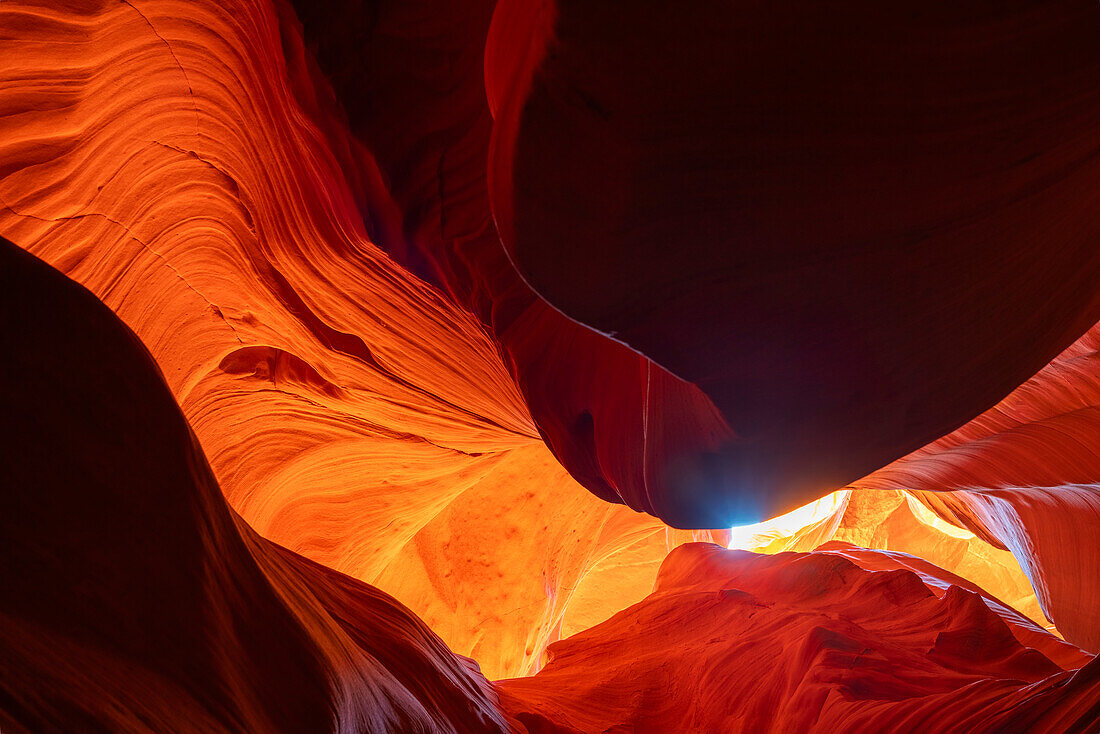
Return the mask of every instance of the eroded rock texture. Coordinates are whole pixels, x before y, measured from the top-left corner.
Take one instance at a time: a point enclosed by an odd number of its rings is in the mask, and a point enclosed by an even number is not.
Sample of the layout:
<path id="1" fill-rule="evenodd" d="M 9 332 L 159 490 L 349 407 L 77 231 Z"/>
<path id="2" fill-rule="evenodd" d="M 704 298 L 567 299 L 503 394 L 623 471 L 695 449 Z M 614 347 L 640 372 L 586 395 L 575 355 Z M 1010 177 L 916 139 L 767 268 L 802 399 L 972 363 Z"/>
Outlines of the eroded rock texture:
<path id="1" fill-rule="evenodd" d="M 517 28 L 516 4 L 444 3 L 433 0 L 383 0 L 368 5 L 350 0 L 328 4 L 296 2 L 307 38 L 345 111 L 356 140 L 369 150 L 388 184 L 404 238 L 393 237 L 393 229 L 376 232 L 376 243 L 404 265 L 448 291 L 455 300 L 473 310 L 490 327 L 547 446 L 576 479 L 600 498 L 656 513 L 667 521 L 674 518 L 639 497 L 665 493 L 665 467 L 690 463 L 716 449 L 733 434 L 706 394 L 633 350 L 571 320 L 534 292 L 513 266 L 502 246 L 497 224 L 503 219 L 490 207 L 488 162 L 493 131 L 501 125 L 494 98 L 494 65 L 483 66 L 490 29 L 517 43 L 518 53 L 539 49 L 527 43 L 522 11 L 551 12 L 537 3 L 518 6 L 521 17 Z M 716 513 L 710 521 L 690 527 L 720 527 L 729 519 Z"/>
<path id="2" fill-rule="evenodd" d="M 0 374 L 0 406 L 5 438 L 0 447 L 6 477 L 0 510 L 6 557 L 0 569 L 0 634 L 4 663 L 0 668 L 0 728 L 10 732 L 141 731 L 359 732 L 363 731 L 500 732 L 507 730 L 490 687 L 473 662 L 453 654 L 413 613 L 379 590 L 309 561 L 258 536 L 227 506 L 202 453 L 155 364 L 136 336 L 90 293 L 6 241 L 0 240 L 0 337 L 5 355 Z"/>
<path id="3" fill-rule="evenodd" d="M 761 555 L 697 543 L 675 549 L 664 562 L 653 594 L 602 624 L 551 647 L 549 664 L 534 677 L 499 682 L 502 706 L 534 732 L 674 731 L 833 732 L 842 731 L 953 732 L 1038 732 L 1089 731 L 1100 725 L 1100 662 L 1052 636 L 959 579 L 915 558 L 841 545 L 817 552 Z"/>
<path id="4" fill-rule="evenodd" d="M 907 488 L 944 519 L 969 529 L 988 542 L 1012 551 L 1029 577 L 1046 614 L 1070 641 L 1095 652 L 1100 650 L 1100 583 L 1093 580 L 1100 579 L 1100 327 L 1094 327 L 1031 379 L 989 411 L 957 431 L 856 483 L 868 489 Z"/>
<path id="5" fill-rule="evenodd" d="M 650 517 L 599 500 L 577 484 L 545 448 L 494 342 L 473 316 L 392 261 L 371 242 L 384 227 L 388 193 L 344 171 L 372 171 L 369 157 L 325 114 L 292 19 L 264 3 L 93 3 L 82 10 L 3 2 L 0 25 L 11 40 L 0 47 L 0 66 L 13 82 L 2 87 L 0 231 L 91 289 L 130 326 L 150 349 L 201 443 L 230 505 L 261 534 L 324 565 L 387 589 L 422 616 L 456 651 L 476 657 L 493 678 L 532 672 L 570 613 L 597 622 L 648 593 L 657 567 L 669 548 L 696 535 L 672 532 Z M 630 557 L 619 595 L 571 595 L 591 567 L 616 568 L 619 557 Z M 526 338 L 538 346 L 544 332 L 534 328 Z M 354 170 L 339 160 L 359 155 Z"/>
<path id="6" fill-rule="evenodd" d="M 1100 584 L 1100 492 L 1100 398 L 1099 327 L 1094 328 L 993 408 L 956 431 L 850 485 L 850 498 L 825 520 L 759 546 L 765 552 L 792 550 L 808 551 L 831 539 L 916 554 L 996 591 L 1039 622 L 1041 612 L 1067 640 L 1094 652 L 1100 649 Z M 1011 551 L 1038 598 L 1022 593 L 1018 571 L 997 549 Z M 923 526 L 944 522 L 935 532 Z"/>
<path id="7" fill-rule="evenodd" d="M 571 317 L 630 346 L 702 390 L 718 409 L 730 432 L 703 450 L 647 453 L 648 474 L 634 478 L 602 464 L 605 479 L 626 503 L 680 526 L 739 524 L 788 511 L 937 439 L 993 405 L 1100 320 L 1100 222 L 1091 212 L 1100 177 L 1098 13 L 1077 2 L 952 3 L 935 2 L 815 4 L 647 3 L 635 10 L 581 0 L 501 0 L 486 49 L 486 84 L 495 119 L 489 169 L 493 212 L 512 263 L 540 296 Z"/>
<path id="8" fill-rule="evenodd" d="M 1043 627 L 1056 632 L 1055 628 L 1044 613 L 1029 580 L 1012 553 L 987 542 L 968 530 L 945 522 L 926 507 L 913 494 L 900 490 L 844 490 L 836 494 L 836 508 L 827 516 L 811 523 L 797 523 L 781 528 L 782 518 L 758 528 L 739 529 L 730 547 L 764 553 L 791 551 L 809 552 L 827 542 L 840 541 L 864 548 L 902 552 L 924 559 L 949 572 L 966 579 L 999 598 Z"/>
<path id="9" fill-rule="evenodd" d="M 309 35 L 356 132 L 390 180 L 414 252 L 383 244 L 474 309 L 493 329 L 547 445 L 580 482 L 600 496 L 688 525 L 776 514 L 872 471 L 911 449 L 936 457 L 913 465 L 908 458 L 856 486 L 939 490 L 966 488 L 940 471 L 898 478 L 895 469 L 974 464 L 959 451 L 938 451 L 1010 421 L 1041 423 L 1002 439 L 995 470 L 964 473 L 972 488 L 1042 487 L 1018 504 L 1059 504 L 1072 519 L 1050 529 L 1048 554 L 1082 548 L 1089 579 L 1094 578 L 1098 431 L 1087 416 L 1095 406 L 1095 344 L 1083 338 L 1027 387 L 944 441 L 919 447 L 980 412 L 1022 382 L 1100 317 L 1098 233 L 1086 199 L 1100 177 L 1096 164 L 1097 12 L 1069 2 L 915 6 L 731 10 L 690 3 L 632 13 L 582 2 L 500 2 L 491 16 L 427 3 L 376 5 L 359 27 L 332 32 L 354 7 L 329 12 L 299 3 Z M 992 545 L 1013 550 L 1037 589 L 1044 610 L 1078 643 L 1097 650 L 1096 592 L 1071 573 L 1063 602 L 1053 602 L 1032 541 L 1018 536 L 1023 519 L 1006 519 Z M 532 292 L 529 284 L 570 315 L 613 335 L 613 340 L 579 327 Z M 468 48 L 486 41 L 484 90 L 474 81 L 483 59 Z M 627 342 L 693 382 L 686 383 L 618 341 Z M 490 186 L 473 173 L 488 154 Z M 496 243 L 497 227 L 511 259 L 505 262 Z M 397 54 L 405 63 L 388 65 L 381 54 Z M 964 524 L 940 499 L 947 520 Z"/>
<path id="10" fill-rule="evenodd" d="M 1100 249 L 1092 193 L 1099 183 L 1097 9 L 1074 3 L 850 4 L 842 8 L 555 2 L 88 0 L 59 3 L 3 0 L 0 4 L 0 234 L 87 288 L 133 331 L 126 331 L 88 293 L 8 246 L 3 255 L 5 505 L 0 729 L 74 731 L 837 731 L 854 730 L 1087 732 L 1097 727 L 1100 584 L 1100 331 Z M 680 530 L 759 520 L 841 488 L 830 516 L 755 545 L 760 555 L 721 551 L 729 530 Z"/>

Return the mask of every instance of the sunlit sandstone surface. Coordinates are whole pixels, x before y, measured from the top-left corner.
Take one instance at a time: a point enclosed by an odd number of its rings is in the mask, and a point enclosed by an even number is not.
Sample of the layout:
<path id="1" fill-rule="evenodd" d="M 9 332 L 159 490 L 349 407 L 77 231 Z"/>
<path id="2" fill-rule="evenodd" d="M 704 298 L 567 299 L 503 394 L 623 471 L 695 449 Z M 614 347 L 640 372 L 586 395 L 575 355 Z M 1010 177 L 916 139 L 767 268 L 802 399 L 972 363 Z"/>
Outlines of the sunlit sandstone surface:
<path id="1" fill-rule="evenodd" d="M 544 92 L 524 80 L 544 59 L 513 56 L 508 41 L 560 30 L 558 62 L 589 48 L 601 26 L 569 3 L 541 4 L 534 20 L 515 2 L 456 9 L 381 3 L 362 28 L 368 71 L 334 74 L 346 37 L 306 9 L 268 0 L 34 3 L 0 2 L 0 232 L 3 248 L 3 459 L 9 478 L 0 512 L 10 556 L 3 568 L 0 728 L 5 731 L 871 731 L 887 720 L 898 731 L 1093 731 L 1100 720 L 1100 373 L 1096 241 L 1075 199 L 1055 214 L 1079 257 L 1027 275 L 1054 310 L 1026 326 L 1034 332 L 1058 315 L 1048 340 L 1006 333 L 1004 389 L 932 421 L 942 429 L 884 463 L 882 446 L 842 467 L 868 467 L 823 491 L 812 481 L 782 499 L 758 485 L 756 520 L 813 505 L 751 531 L 727 526 L 729 506 L 685 490 L 702 456 L 724 477 L 744 427 L 720 383 L 696 374 L 696 356 L 675 365 L 653 320 L 618 338 L 559 282 L 523 253 L 531 227 L 549 215 L 508 194 L 512 174 L 542 175 L 513 150 L 548 123 L 512 108 Z M 1095 126 L 1041 156 L 1042 176 L 1079 187 L 1092 169 L 1084 150 L 1099 143 Z M 1098 108 L 1095 93 L 1066 100 L 1068 121 Z M 1061 29 L 1074 16 L 1055 2 L 1048 27 Z M 348 98 L 348 86 L 362 81 L 365 101 Z M 1098 67 L 1081 51 L 1079 77 Z M 968 381 L 983 368 L 959 363 Z"/>

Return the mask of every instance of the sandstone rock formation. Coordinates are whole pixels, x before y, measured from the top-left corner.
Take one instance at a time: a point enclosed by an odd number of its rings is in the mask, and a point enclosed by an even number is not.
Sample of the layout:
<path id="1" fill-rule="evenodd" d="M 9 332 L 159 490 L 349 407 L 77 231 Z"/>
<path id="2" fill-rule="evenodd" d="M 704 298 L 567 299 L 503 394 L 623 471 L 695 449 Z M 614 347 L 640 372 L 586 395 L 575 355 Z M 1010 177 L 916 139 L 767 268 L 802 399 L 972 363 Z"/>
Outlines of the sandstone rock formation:
<path id="1" fill-rule="evenodd" d="M 1100 725 L 1100 661 L 1005 613 L 1004 607 L 957 578 L 916 559 L 840 545 L 808 554 L 761 555 L 697 543 L 675 549 L 664 562 L 653 594 L 602 624 L 550 647 L 550 662 L 537 676 L 500 682 L 501 704 L 532 731 L 552 733 L 624 731 L 649 732 L 678 731 L 828 732 L 845 731 L 942 732 L 1086 732 Z"/>
<path id="2" fill-rule="evenodd" d="M 414 614 L 380 591 L 259 538 L 228 506 L 197 443 L 146 348 L 96 297 L 6 241 L 0 241 L 0 316 L 4 355 L 0 397 L 5 439 L 1 448 L 6 477 L 0 514 L 8 557 L 0 568 L 3 665 L 0 674 L 0 729 L 16 732 L 129 731 L 275 732 L 340 731 L 506 732 L 491 688 L 472 661 L 453 654 Z"/>
<path id="3" fill-rule="evenodd" d="M 1100 727 L 1100 224 L 1095 216 L 1100 10 L 1071 2 L 850 4 L 842 8 L 557 2 L 194 0 L 3 0 L 0 4 L 0 219 L 3 319 L 3 537 L 0 723 L 2 731 L 867 731 L 1092 731 Z M 730 527 L 779 515 L 835 491 L 825 514 L 751 540 L 754 553 L 726 549 Z"/>

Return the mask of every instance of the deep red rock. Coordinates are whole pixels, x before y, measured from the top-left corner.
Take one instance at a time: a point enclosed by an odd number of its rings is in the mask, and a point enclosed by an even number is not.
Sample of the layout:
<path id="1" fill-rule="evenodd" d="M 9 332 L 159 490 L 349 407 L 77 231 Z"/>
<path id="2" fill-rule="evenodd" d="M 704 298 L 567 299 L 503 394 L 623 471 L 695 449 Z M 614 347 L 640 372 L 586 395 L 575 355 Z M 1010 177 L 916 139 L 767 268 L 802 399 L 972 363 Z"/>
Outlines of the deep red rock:
<path id="1" fill-rule="evenodd" d="M 1100 726 L 1100 662 L 1026 622 L 1003 617 L 1003 606 L 919 559 L 846 546 L 809 553 L 755 554 L 696 543 L 674 550 L 664 562 L 653 594 L 604 623 L 550 647 L 547 667 L 533 677 L 498 682 L 503 708 L 533 732 L 713 732 L 717 731 L 796 732 L 878 731 L 907 732 L 1088 732 Z M 1064 670 L 1049 658 L 1068 649 L 1073 666 Z"/>
<path id="2" fill-rule="evenodd" d="M 905 489 L 913 491 L 921 501 L 948 521 L 972 531 L 994 545 L 1011 550 L 1030 579 L 1045 612 L 1069 641 L 1094 652 L 1100 651 L 1100 407 L 1100 326 L 1096 326 L 998 405 L 956 431 L 859 481 L 856 485 L 867 489 Z"/>
<path id="3" fill-rule="evenodd" d="M 1098 11 L 1081 3 L 850 3 L 841 8 L 813 4 L 648 3 L 635 8 L 573 0 L 498 3 L 486 52 L 486 85 L 495 120 L 489 170 L 494 217 L 511 260 L 528 284 L 563 313 L 637 350 L 698 388 L 714 402 L 731 431 L 719 447 L 683 457 L 647 453 L 647 481 L 628 480 L 608 465 L 604 472 L 625 502 L 678 526 L 737 524 L 779 514 L 846 484 L 940 437 L 992 406 L 1100 319 L 1100 228 L 1089 193 L 1100 186 Z"/>
<path id="4" fill-rule="evenodd" d="M 229 505 L 261 535 L 319 563 L 381 588 L 415 611 L 455 651 L 475 658 L 493 678 L 535 671 L 545 646 L 576 618 L 599 620 L 648 593 L 657 567 L 670 546 L 694 534 L 670 534 L 659 520 L 599 500 L 570 477 L 543 443 L 498 346 L 482 323 L 461 305 L 387 256 L 374 242 L 387 236 L 387 193 L 378 169 L 332 111 L 292 18 L 264 0 L 165 0 L 90 3 L 81 13 L 2 0 L 0 37 L 16 39 L 0 46 L 0 232 L 89 289 L 122 318 L 150 350 L 199 441 Z M 614 583 L 625 596 L 573 598 L 572 591 L 597 563 L 606 572 L 637 545 L 644 550 Z M 546 352 L 537 328 L 527 347 L 535 357 Z M 638 416 L 623 440 L 641 443 Z M 585 383 L 594 404 L 604 397 L 596 383 Z"/>
<path id="5" fill-rule="evenodd" d="M 87 288 L 134 331 L 126 331 L 92 296 L 7 247 L 2 254 L 4 465 L 13 483 L 0 508 L 10 565 L 0 570 L 0 728 L 207 730 L 737 730 L 1090 731 L 1095 729 L 1100 588 L 1100 382 L 1094 330 L 989 411 L 933 442 L 1023 381 L 1098 318 L 1097 223 L 1090 206 L 1097 179 L 1096 9 L 1066 2 L 833 8 L 641 4 L 627 12 L 578 1 L 443 3 L 433 0 L 314 3 L 277 0 L 96 0 L 67 4 L 2 1 L 0 17 L 0 232 Z M 632 507 L 686 527 L 758 519 L 877 469 L 851 486 L 905 503 L 897 512 L 835 515 L 799 539 L 808 551 L 846 522 L 885 516 L 894 540 L 961 574 L 991 545 L 1011 550 L 1024 569 L 993 587 L 1010 556 L 964 579 L 916 557 L 844 546 L 770 559 L 697 546 L 672 554 L 649 598 L 658 564 L 679 543 L 729 533 L 677 532 Z M 980 587 L 1026 596 L 1026 577 L 1063 643 Z M 908 497 L 979 536 L 972 543 L 935 541 Z M 502 682 L 503 708 L 464 652 L 494 678 L 535 673 L 549 644 L 552 659 L 543 674 Z"/>
<path id="6" fill-rule="evenodd" d="M 602 499 L 652 511 L 642 495 L 663 493 L 665 467 L 689 465 L 714 450 L 733 434 L 706 394 L 633 350 L 567 318 L 532 291 L 507 259 L 490 205 L 486 166 L 494 124 L 486 88 L 492 97 L 491 67 L 483 69 L 484 44 L 490 29 L 490 5 L 461 6 L 428 0 L 413 2 L 375 2 L 365 17 L 360 3 L 324 4 L 296 2 L 307 40 L 347 116 L 350 130 L 389 184 L 400 226 L 374 229 L 374 241 L 405 266 L 445 288 L 457 301 L 471 308 L 492 329 L 545 442 L 575 479 Z M 353 178 L 365 176 L 362 162 L 347 161 Z M 510 6 L 502 5 L 494 25 L 506 25 Z M 509 36 L 524 50 L 530 47 L 522 35 Z M 371 214 L 385 207 L 373 203 L 365 208 Z M 725 525 L 725 518 L 715 518 L 716 527 Z"/>
<path id="7" fill-rule="evenodd" d="M 5 240 L 0 240 L 0 418 L 4 425 L 0 456 L 6 478 L 0 501 L 0 528 L 7 555 L 0 569 L 0 641 L 5 661 L 0 668 L 0 729 L 13 732 L 78 731 L 432 731 L 500 732 L 506 730 L 487 682 L 471 661 L 453 654 L 415 615 L 377 589 L 315 564 L 258 536 L 227 506 L 198 445 L 155 364 L 136 336 L 90 293 Z"/>

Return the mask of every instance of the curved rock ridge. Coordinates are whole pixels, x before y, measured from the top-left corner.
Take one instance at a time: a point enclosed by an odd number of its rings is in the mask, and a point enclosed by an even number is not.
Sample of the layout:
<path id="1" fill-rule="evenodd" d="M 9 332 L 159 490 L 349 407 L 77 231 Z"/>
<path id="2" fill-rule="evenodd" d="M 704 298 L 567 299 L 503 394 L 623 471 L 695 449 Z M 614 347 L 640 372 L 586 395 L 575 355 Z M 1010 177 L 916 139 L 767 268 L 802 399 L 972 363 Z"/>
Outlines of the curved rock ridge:
<path id="1" fill-rule="evenodd" d="M 1100 651 L 1100 328 L 1098 324 L 1048 365 L 992 409 L 951 434 L 853 484 L 866 490 L 905 489 L 949 522 L 968 529 L 995 546 L 1011 550 L 1030 579 L 1043 610 L 1066 639 L 1090 651 Z"/>
<path id="2" fill-rule="evenodd" d="M 980 587 L 1054 634 L 1060 634 L 1043 612 L 1029 579 L 1012 553 L 989 543 L 967 530 L 943 521 L 909 493 L 897 490 L 856 490 L 836 492 L 798 512 L 755 526 L 735 528 L 729 548 L 771 554 L 787 551 L 809 552 L 827 542 L 842 541 L 864 548 L 900 552 L 919 557 Z"/>
<path id="3" fill-rule="evenodd" d="M 703 391 L 730 429 L 720 442 L 687 456 L 652 455 L 645 482 L 603 468 L 623 502 L 682 527 L 742 524 L 783 513 L 847 484 L 948 433 L 996 403 L 1100 320 L 1100 228 L 1088 193 L 1100 186 L 1100 101 L 1094 81 L 1100 73 L 1100 9 L 1076 3 L 855 2 L 840 9 L 809 3 L 744 6 L 700 1 L 648 6 L 635 12 L 585 0 L 500 1 L 486 47 L 486 88 L 494 118 L 488 175 L 493 214 L 512 263 L 540 296 L 572 318 L 635 349 Z"/>
<path id="4" fill-rule="evenodd" d="M 0 412 L 5 440 L 0 445 L 6 480 L 0 510 L 7 559 L 0 569 L 0 649 L 0 727 L 6 732 L 141 731 L 250 732 L 506 732 L 492 689 L 472 661 L 456 655 L 410 611 L 377 589 L 318 565 L 259 537 L 227 506 L 196 441 L 152 359 L 137 337 L 91 294 L 5 240 L 0 240 Z"/>
<path id="5" fill-rule="evenodd" d="M 574 477 L 598 496 L 655 514 L 678 527 L 739 523 L 783 512 L 865 474 L 941 435 L 996 402 L 1100 317 L 1094 232 L 1082 195 L 1095 181 L 1096 10 L 1068 2 L 961 7 L 943 2 L 911 12 L 862 4 L 840 13 L 764 8 L 723 15 L 707 3 L 691 3 L 627 15 L 579 2 L 500 2 L 460 8 L 437 0 L 387 1 L 362 14 L 357 3 L 295 3 L 323 73 L 329 77 L 355 136 L 382 170 L 404 238 L 379 230 L 377 244 L 472 308 L 493 329 L 546 443 Z M 609 325 L 574 311 L 600 300 L 617 300 L 618 316 L 646 323 Z M 792 37 L 809 63 L 785 60 Z M 727 216 L 757 219 L 731 231 Z M 612 336 L 578 325 L 556 306 Z M 768 458 L 787 468 L 769 477 Z M 877 33 L 853 34 L 851 28 L 872 25 Z"/>
<path id="6" fill-rule="evenodd" d="M 923 83 L 899 48 L 943 71 L 974 62 L 958 80 L 942 74 L 910 101 L 871 83 L 870 102 L 842 94 L 809 115 L 836 114 L 808 171 L 828 170 L 850 146 L 856 160 L 818 206 L 806 198 L 774 221 L 811 222 L 832 250 L 739 260 L 734 276 L 762 284 L 813 283 L 790 302 L 791 329 L 757 315 L 791 290 L 776 286 L 744 308 L 713 296 L 731 283 L 705 249 L 730 167 L 675 131 L 699 110 L 652 116 L 669 148 L 632 129 L 604 146 L 590 144 L 646 99 L 620 76 L 649 80 L 654 106 L 723 78 L 669 79 L 730 46 L 704 41 L 725 28 L 691 2 L 666 24 L 628 17 L 637 34 L 609 33 L 598 4 L 388 0 L 318 4 L 277 0 L 83 0 L 66 4 L 0 1 L 0 232 L 87 288 L 134 330 L 123 330 L 90 296 L 4 244 L 5 438 L 12 487 L 0 518 L 12 555 L 4 574 L 0 730 L 362 731 L 877 730 L 886 719 L 909 731 L 1089 731 L 1097 725 L 1100 639 L 1100 325 L 978 419 L 848 486 L 842 508 L 772 548 L 816 552 L 755 557 L 688 542 L 729 542 L 729 531 L 677 530 L 639 510 L 687 528 L 774 515 L 931 440 L 996 400 L 1097 319 L 1096 221 L 1086 200 L 1095 180 L 1096 58 L 1094 10 L 1066 2 L 928 6 L 916 20 L 864 4 L 858 21 L 911 37 L 888 49 L 888 34 L 819 33 L 858 8 L 771 23 L 776 9 L 745 10 L 771 60 L 782 29 L 834 50 L 853 43 L 892 62 L 852 79 L 899 71 L 905 90 Z M 781 155 L 741 161 L 778 203 L 822 183 L 812 176 L 786 191 L 806 140 L 784 126 L 744 144 Z M 724 354 L 695 329 L 741 339 L 723 318 L 784 338 L 773 354 Z M 609 283 L 600 268 L 639 231 L 647 241 Z M 913 150 L 897 145 L 888 124 L 911 101 Z M 577 149 L 548 162 L 570 126 L 551 124 L 561 112 L 578 124 Z M 852 190 L 876 205 L 864 226 L 848 220 Z M 874 370 L 908 356 L 893 393 Z M 780 64 L 784 78 L 854 84 Z M 976 135 L 983 141 L 952 166 L 943 156 Z M 848 140 L 851 108 L 876 114 Z M 768 463 L 794 452 L 791 474 L 769 474 Z M 910 156 L 918 158 L 906 182 L 888 172 Z M 754 410 L 770 402 L 784 409 L 753 426 Z M 783 360 L 798 343 L 825 357 Z M 542 276 L 550 253 L 572 269 Z M 860 442 L 869 424 L 902 427 Z M 504 706 L 466 655 L 499 684 Z M 779 430 L 809 410 L 805 432 Z M 884 241 L 909 260 L 877 257 Z M 619 66 L 603 58 L 629 38 Z M 671 193 L 680 177 L 716 170 Z M 585 209 L 612 197 L 607 218 Z M 926 104 L 944 92 L 942 120 Z M 695 250 L 668 245 L 700 234 Z M 1051 619 L 1065 642 L 1040 628 Z"/>
<path id="7" fill-rule="evenodd" d="M 728 550 L 709 544 L 689 544 L 673 550 L 664 562 L 653 594 L 603 623 L 548 648 L 549 663 L 534 677 L 497 682 L 503 708 L 531 731 L 548 732 L 879 731 L 929 732 L 1088 732 L 1100 725 L 1100 660 L 1064 643 L 957 578 L 913 557 L 840 545 L 814 552 L 764 555 Z"/>
<path id="8" fill-rule="evenodd" d="M 489 2 L 456 4 L 430 0 L 379 0 L 366 14 L 355 0 L 327 3 L 293 2 L 320 67 L 314 77 L 318 88 L 332 87 L 345 112 L 355 144 L 364 147 L 388 184 L 399 226 L 375 231 L 375 243 L 408 268 L 435 283 L 475 313 L 490 327 L 545 443 L 575 479 L 602 499 L 643 509 L 633 496 L 662 490 L 664 467 L 690 461 L 717 448 L 733 434 L 709 398 L 696 386 L 682 380 L 635 351 L 569 319 L 536 294 L 518 274 L 502 248 L 490 202 L 486 165 L 494 125 L 483 79 L 492 69 L 483 66 L 490 25 L 507 25 Z M 360 177 L 361 163 L 348 159 L 349 178 Z"/>
<path id="9" fill-rule="evenodd" d="M 1098 609 L 1100 590 L 1094 580 L 1100 578 L 1100 460 L 1100 424 L 1096 423 L 1100 402 L 1100 325 L 1096 326 L 999 404 L 951 434 L 851 485 L 830 515 L 810 525 L 752 539 L 744 547 L 759 552 L 808 551 L 829 540 L 843 540 L 865 547 L 906 552 L 925 558 L 994 592 L 1036 621 L 1051 620 L 1066 638 L 1086 650 L 1100 650 Z M 1015 563 L 1006 557 L 1005 548 L 1015 557 Z"/>
<path id="10" fill-rule="evenodd" d="M 226 2 L 92 2 L 72 7 L 3 1 L 0 13 L 0 231 L 93 291 L 135 331 L 153 354 L 197 437 L 230 504 L 262 536 L 338 571 L 380 586 L 414 609 L 458 652 L 476 657 L 492 678 L 532 673 L 561 627 L 601 620 L 649 592 L 657 566 L 670 547 L 685 540 L 722 540 L 721 533 L 670 533 L 661 522 L 592 496 L 563 470 L 542 441 L 498 347 L 472 314 L 392 261 L 371 240 L 403 232 L 389 221 L 394 205 L 370 156 L 336 119 L 287 8 L 258 0 Z M 590 568 L 614 569 L 627 564 L 616 595 L 574 594 Z M 546 331 L 524 318 L 514 332 L 535 360 L 546 351 Z M 585 383 L 603 416 L 621 410 Z M 698 423 L 700 412 L 691 409 L 681 420 Z M 623 436 L 638 441 L 634 425 Z"/>

